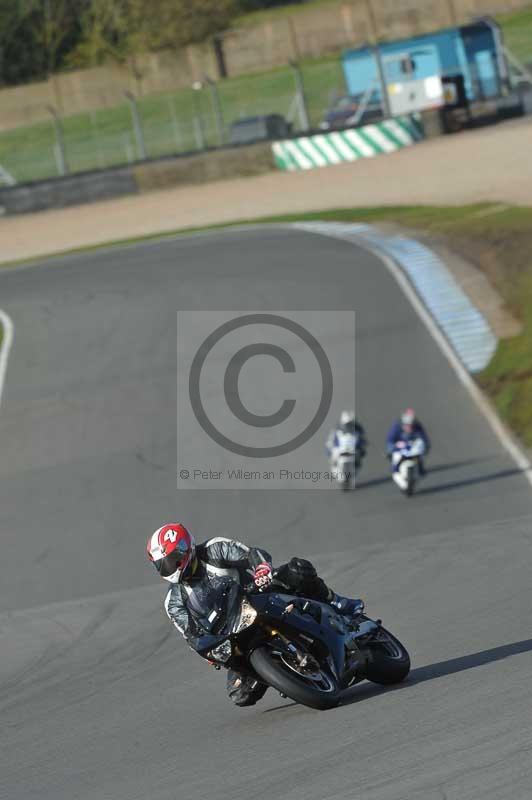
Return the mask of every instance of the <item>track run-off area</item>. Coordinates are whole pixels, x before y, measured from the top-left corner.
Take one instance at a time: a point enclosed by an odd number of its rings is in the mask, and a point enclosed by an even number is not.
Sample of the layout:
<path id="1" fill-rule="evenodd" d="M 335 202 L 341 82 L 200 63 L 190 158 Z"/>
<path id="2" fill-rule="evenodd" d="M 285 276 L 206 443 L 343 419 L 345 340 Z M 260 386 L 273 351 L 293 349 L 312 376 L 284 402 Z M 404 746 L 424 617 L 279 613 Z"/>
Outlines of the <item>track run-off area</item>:
<path id="1" fill-rule="evenodd" d="M 16 326 L 0 410 L 0 711 L 2 722 L 0 797 L 9 800 L 203 800 L 208 797 L 304 800 L 515 800 L 529 799 L 532 774 L 529 687 L 532 668 L 532 491 L 523 473 L 511 458 L 381 259 L 354 244 L 303 231 L 267 227 L 192 236 L 76 255 L 1 272 L 0 305 Z M 176 491 L 176 310 L 356 310 L 356 411 L 367 430 L 370 446 L 355 492 L 286 490 Z M 295 554 L 313 559 L 324 578 L 339 592 L 365 598 L 370 616 L 379 617 L 407 645 L 412 657 L 412 674 L 404 684 L 388 691 L 364 682 L 339 709 L 320 713 L 296 705 L 270 690 L 256 707 L 237 710 L 225 696 L 224 678 L 190 651 L 166 619 L 162 606 L 165 588 L 145 558 L 145 539 L 159 524 L 178 518 L 201 540 L 222 534 L 270 549 L 278 563 Z M 392 484 L 383 452 L 386 429 L 405 405 L 414 405 L 433 438 L 428 475 L 414 498 L 406 501 Z M 326 468 L 322 438 L 316 436 L 314 468 Z M 339 411 L 332 408 L 323 433 Z"/>

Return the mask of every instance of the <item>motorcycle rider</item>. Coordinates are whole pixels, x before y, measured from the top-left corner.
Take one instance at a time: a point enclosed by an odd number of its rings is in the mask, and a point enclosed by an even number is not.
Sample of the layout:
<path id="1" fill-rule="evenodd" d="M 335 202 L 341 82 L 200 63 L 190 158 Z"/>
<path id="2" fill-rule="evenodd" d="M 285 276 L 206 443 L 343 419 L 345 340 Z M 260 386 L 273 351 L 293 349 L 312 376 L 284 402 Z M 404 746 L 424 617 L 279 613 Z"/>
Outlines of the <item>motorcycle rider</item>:
<path id="1" fill-rule="evenodd" d="M 425 429 L 417 417 L 413 408 L 407 408 L 402 413 L 399 419 L 394 422 L 388 434 L 386 444 L 386 450 L 388 458 L 392 460 L 392 454 L 399 442 L 410 442 L 419 438 L 424 442 L 425 448 L 425 456 L 430 451 L 430 441 Z M 423 459 L 419 457 L 419 471 L 421 475 L 427 474 Z M 393 464 L 392 471 L 396 472 L 399 466 L 399 462 Z"/>
<path id="2" fill-rule="evenodd" d="M 326 447 L 329 457 L 331 470 L 336 468 L 338 456 L 341 451 L 342 434 L 351 434 L 357 437 L 356 456 L 358 466 L 361 460 L 366 454 L 366 448 L 367 444 L 366 435 L 364 428 L 356 419 L 355 412 L 344 410 L 341 413 L 339 422 L 335 429 L 331 431 L 326 443 Z"/>
<path id="3" fill-rule="evenodd" d="M 273 571 L 271 556 L 264 550 L 248 546 L 241 542 L 219 536 L 197 545 L 192 535 L 182 523 L 172 523 L 161 526 L 148 539 L 147 554 L 162 578 L 171 584 L 164 602 L 166 613 L 192 649 L 196 649 L 202 633 L 196 622 L 195 610 L 199 607 L 198 600 L 206 598 L 210 586 L 215 584 L 217 577 L 231 577 L 243 587 L 250 586 L 256 591 L 268 588 L 273 580 L 280 590 L 321 602 L 327 602 L 343 615 L 351 616 L 359 602 L 334 593 L 317 574 L 313 565 L 304 559 L 295 558 Z M 268 686 L 251 677 L 229 669 L 227 677 L 227 694 L 237 706 L 253 706 L 266 692 Z"/>

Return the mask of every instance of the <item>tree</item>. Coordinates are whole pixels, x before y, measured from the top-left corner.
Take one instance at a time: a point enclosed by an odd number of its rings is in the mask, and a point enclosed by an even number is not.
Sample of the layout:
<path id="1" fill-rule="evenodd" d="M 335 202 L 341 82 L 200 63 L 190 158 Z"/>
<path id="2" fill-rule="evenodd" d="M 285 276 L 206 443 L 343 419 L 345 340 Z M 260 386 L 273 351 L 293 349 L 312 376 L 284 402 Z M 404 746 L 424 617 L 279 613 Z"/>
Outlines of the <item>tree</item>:
<path id="1" fill-rule="evenodd" d="M 158 43 L 162 46 L 181 46 L 192 43 L 202 42 L 227 29 L 233 20 L 240 12 L 240 6 L 238 0 L 159 0 L 161 14 L 164 22 L 159 31 L 160 38 Z"/>
<path id="2" fill-rule="evenodd" d="M 82 0 L 26 0 L 34 26 L 34 41 L 43 49 L 47 76 L 51 75 L 57 69 L 64 53 L 64 45 L 69 51 L 80 32 L 78 20 L 84 4 Z"/>
<path id="3" fill-rule="evenodd" d="M 225 30 L 240 11 L 240 0 L 0 0 L 0 82 L 13 84 L 47 77 L 64 66 L 84 67 L 99 64 L 110 59 L 127 64 L 137 79 L 141 77 L 138 66 L 138 56 L 143 52 L 165 48 L 176 48 L 192 43 L 202 42 Z"/>
<path id="4" fill-rule="evenodd" d="M 191 43 L 200 42 L 226 29 L 239 10 L 238 0 L 150 0 L 149 4 L 144 0 L 90 0 L 90 4 L 82 20 L 83 35 L 80 43 L 70 58 L 70 62 L 78 66 L 101 63 L 109 57 L 119 62 L 130 63 L 142 52 L 164 48 L 175 48 Z"/>
<path id="5" fill-rule="evenodd" d="M 109 58 L 119 62 L 125 62 L 133 56 L 149 48 L 150 38 L 148 33 L 150 14 L 152 13 L 153 5 L 148 8 L 145 0 L 91 0 L 81 20 L 82 36 L 79 44 L 70 56 L 68 61 L 77 66 L 82 66 L 99 64 Z"/>
<path id="6" fill-rule="evenodd" d="M 75 46 L 80 35 L 79 16 L 88 0 L 0 0 L 0 52 L 3 83 L 18 83 L 29 80 L 41 79 L 48 76 L 64 63 L 65 55 Z"/>
<path id="7" fill-rule="evenodd" d="M 0 82 L 5 83 L 12 83 L 21 82 L 31 75 L 31 66 L 27 63 L 29 54 L 24 44 L 24 39 L 21 28 L 21 20 L 18 5 L 9 0 L 0 0 L 0 67 L 1 71 Z"/>
<path id="8" fill-rule="evenodd" d="M 308 1 L 306 0 L 241 0 L 241 9 L 245 12 L 253 11 L 275 7 L 300 4 Z"/>

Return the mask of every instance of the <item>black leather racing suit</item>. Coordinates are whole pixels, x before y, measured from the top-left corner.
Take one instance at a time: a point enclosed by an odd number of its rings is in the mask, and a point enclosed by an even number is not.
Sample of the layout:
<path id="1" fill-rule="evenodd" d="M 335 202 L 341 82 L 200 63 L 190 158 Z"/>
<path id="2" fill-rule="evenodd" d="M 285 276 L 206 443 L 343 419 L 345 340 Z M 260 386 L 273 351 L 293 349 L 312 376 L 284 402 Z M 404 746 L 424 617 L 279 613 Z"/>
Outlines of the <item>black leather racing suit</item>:
<path id="1" fill-rule="evenodd" d="M 222 537 L 215 537 L 197 546 L 196 551 L 197 565 L 193 575 L 182 582 L 171 587 L 165 599 L 165 609 L 170 619 L 192 648 L 195 650 L 200 633 L 196 628 L 193 615 L 190 610 L 194 594 L 202 589 L 202 585 L 215 580 L 218 576 L 231 577 L 242 585 L 251 583 L 256 567 L 262 563 L 273 563 L 270 554 L 261 549 L 247 546 L 240 542 Z M 336 596 L 319 577 L 311 563 L 303 559 L 295 558 L 275 570 L 275 584 L 286 591 L 324 602 L 332 602 Z M 230 698 L 239 706 L 252 705 L 265 694 L 267 687 L 248 676 L 241 675 L 229 669 L 227 679 L 227 691 Z"/>

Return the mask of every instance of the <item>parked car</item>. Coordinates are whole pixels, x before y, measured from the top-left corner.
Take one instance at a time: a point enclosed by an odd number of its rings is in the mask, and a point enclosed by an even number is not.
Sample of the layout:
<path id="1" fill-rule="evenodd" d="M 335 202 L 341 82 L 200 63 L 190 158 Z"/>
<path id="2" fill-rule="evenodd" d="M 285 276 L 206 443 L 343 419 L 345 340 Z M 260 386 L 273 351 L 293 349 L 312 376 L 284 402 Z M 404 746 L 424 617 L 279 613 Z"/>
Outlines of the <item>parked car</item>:
<path id="1" fill-rule="evenodd" d="M 350 95 L 339 96 L 327 111 L 324 118 L 320 124 L 320 128 L 324 130 L 334 130 L 356 125 L 368 124 L 376 121 L 382 119 L 383 115 L 382 108 L 378 92 L 374 90 L 369 98 L 364 94 Z M 361 104 L 364 104 L 364 108 L 361 112 Z"/>
<path id="2" fill-rule="evenodd" d="M 283 138 L 290 135 L 292 126 L 285 119 L 282 115 L 276 114 L 270 114 L 261 116 L 245 117 L 235 121 L 231 124 L 229 138 L 229 144 L 246 144 L 261 141 Z"/>

